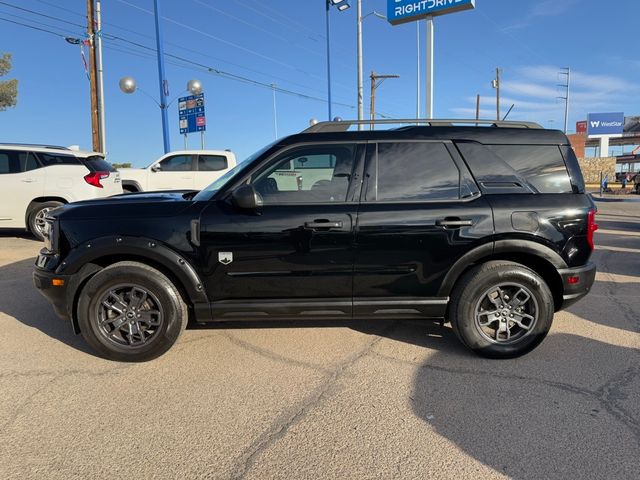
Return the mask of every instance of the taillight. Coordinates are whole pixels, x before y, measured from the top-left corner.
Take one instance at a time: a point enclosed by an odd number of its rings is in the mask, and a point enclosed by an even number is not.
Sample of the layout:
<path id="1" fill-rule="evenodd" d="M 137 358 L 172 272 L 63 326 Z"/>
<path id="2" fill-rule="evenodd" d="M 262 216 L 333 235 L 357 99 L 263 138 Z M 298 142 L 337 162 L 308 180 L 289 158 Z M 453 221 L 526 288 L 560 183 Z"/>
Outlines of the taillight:
<path id="1" fill-rule="evenodd" d="M 588 243 L 592 250 L 595 248 L 594 241 L 594 232 L 599 228 L 595 221 L 596 212 L 595 208 L 588 211 L 587 224 L 587 239 Z"/>
<path id="2" fill-rule="evenodd" d="M 84 176 L 84 180 L 90 185 L 94 186 L 98 188 L 104 188 L 100 181 L 109 177 L 110 173 L 107 171 L 99 171 L 93 172 L 88 174 Z"/>

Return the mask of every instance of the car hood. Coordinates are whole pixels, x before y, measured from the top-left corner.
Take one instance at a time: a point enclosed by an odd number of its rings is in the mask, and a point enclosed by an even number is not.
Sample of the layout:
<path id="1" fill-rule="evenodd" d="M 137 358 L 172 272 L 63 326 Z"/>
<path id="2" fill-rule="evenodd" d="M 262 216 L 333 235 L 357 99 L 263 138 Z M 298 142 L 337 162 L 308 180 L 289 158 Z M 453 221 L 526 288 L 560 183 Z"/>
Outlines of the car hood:
<path id="1" fill-rule="evenodd" d="M 193 204 L 192 198 L 197 191 L 181 191 L 149 192 L 122 194 L 102 199 L 88 200 L 71 203 L 51 212 L 51 216 L 67 220 L 85 218 L 99 218 L 104 219 L 111 218 L 154 217 L 175 215 Z"/>

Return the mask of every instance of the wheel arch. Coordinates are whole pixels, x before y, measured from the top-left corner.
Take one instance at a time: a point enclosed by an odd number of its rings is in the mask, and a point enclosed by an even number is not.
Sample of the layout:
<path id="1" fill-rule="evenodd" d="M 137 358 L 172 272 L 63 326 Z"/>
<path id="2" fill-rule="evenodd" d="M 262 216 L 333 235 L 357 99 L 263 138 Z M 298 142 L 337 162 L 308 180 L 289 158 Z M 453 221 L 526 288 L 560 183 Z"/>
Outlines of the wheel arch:
<path id="1" fill-rule="evenodd" d="M 39 196 L 41 197 L 34 198 L 28 205 L 25 212 L 25 225 L 27 225 L 28 227 L 29 217 L 35 205 L 43 203 L 52 201 L 59 202 L 64 204 L 68 204 L 69 200 L 63 197 L 59 196 Z"/>
<path id="2" fill-rule="evenodd" d="M 130 187 L 134 188 L 137 192 L 142 192 L 143 190 L 139 182 L 132 180 L 122 180 L 122 185 L 123 189 L 126 187 Z"/>
<path id="3" fill-rule="evenodd" d="M 535 241 L 518 239 L 512 240 L 500 240 L 480 246 L 461 257 L 451 268 L 444 279 L 438 296 L 445 297 L 450 296 L 453 289 L 460 278 L 473 267 L 486 262 L 496 260 L 512 261 L 523 265 L 534 271 L 546 281 L 553 295 L 555 312 L 562 309 L 564 288 L 561 275 L 557 270 L 569 268 L 561 256 L 550 248 Z"/>
<path id="4" fill-rule="evenodd" d="M 153 267 L 169 278 L 179 291 L 186 303 L 193 308 L 197 318 L 208 316 L 207 311 L 209 303 L 203 284 L 198 274 L 190 263 L 180 254 L 154 240 L 136 237 L 113 236 L 115 237 L 105 237 L 87 242 L 73 249 L 57 269 L 56 273 L 63 275 L 70 275 L 74 278 L 73 285 L 69 292 L 68 302 L 75 332 L 79 334 L 79 326 L 77 320 L 77 304 L 79 295 L 87 281 L 94 275 L 105 267 L 121 261 L 134 261 Z"/>

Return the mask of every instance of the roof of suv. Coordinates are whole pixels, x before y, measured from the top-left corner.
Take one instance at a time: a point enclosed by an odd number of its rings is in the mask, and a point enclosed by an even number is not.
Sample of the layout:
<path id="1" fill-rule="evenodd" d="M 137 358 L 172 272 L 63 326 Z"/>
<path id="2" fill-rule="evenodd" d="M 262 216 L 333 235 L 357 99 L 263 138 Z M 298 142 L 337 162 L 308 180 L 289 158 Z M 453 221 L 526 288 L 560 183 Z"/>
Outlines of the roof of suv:
<path id="1" fill-rule="evenodd" d="M 8 149 L 15 150 L 54 153 L 65 155 L 73 155 L 82 158 L 97 156 L 104 157 L 104 153 L 72 149 L 67 147 L 51 145 L 39 144 L 8 143 L 0 143 L 0 150 Z"/>

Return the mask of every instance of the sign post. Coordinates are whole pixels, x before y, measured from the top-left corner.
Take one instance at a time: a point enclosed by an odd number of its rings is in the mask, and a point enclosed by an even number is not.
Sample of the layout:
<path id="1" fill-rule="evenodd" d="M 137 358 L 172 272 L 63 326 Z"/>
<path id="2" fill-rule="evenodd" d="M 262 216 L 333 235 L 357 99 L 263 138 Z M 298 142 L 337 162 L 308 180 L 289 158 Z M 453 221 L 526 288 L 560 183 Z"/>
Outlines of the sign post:
<path id="1" fill-rule="evenodd" d="M 426 33 L 427 38 L 426 61 L 426 115 L 428 119 L 433 118 L 433 100 L 434 84 L 433 80 L 434 70 L 434 17 L 437 16 L 475 8 L 475 0 L 387 0 L 387 19 L 393 25 L 398 25 L 418 20 L 425 19 L 427 24 Z"/>
<path id="2" fill-rule="evenodd" d="M 185 150 L 187 147 L 187 137 L 189 133 L 200 132 L 201 136 L 201 148 L 204 149 L 204 133 L 206 130 L 206 125 L 205 104 L 204 93 L 178 98 L 178 109 L 180 134 L 184 135 L 185 141 Z"/>

